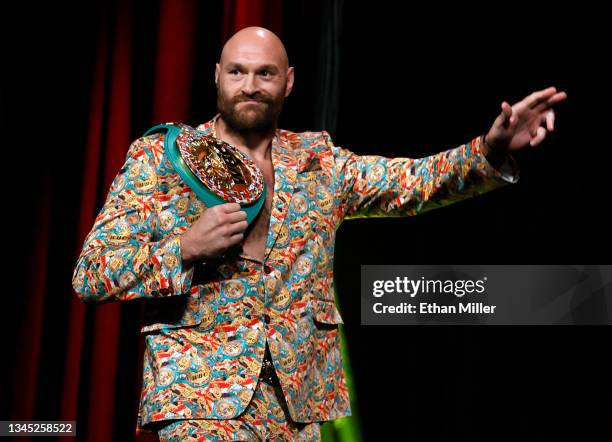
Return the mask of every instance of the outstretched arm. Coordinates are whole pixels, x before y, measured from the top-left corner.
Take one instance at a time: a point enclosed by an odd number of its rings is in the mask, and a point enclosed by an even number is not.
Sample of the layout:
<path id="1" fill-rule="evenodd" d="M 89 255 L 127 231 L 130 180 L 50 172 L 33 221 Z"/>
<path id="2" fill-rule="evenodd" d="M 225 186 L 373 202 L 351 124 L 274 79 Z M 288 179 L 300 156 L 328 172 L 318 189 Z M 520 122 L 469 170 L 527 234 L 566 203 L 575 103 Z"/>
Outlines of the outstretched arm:
<path id="1" fill-rule="evenodd" d="M 336 179 L 339 184 L 336 201 L 340 217 L 400 216 L 413 215 L 471 197 L 517 181 L 518 174 L 510 153 L 526 147 L 538 145 L 554 127 L 554 115 L 553 106 L 566 98 L 566 94 L 552 88 L 533 93 L 511 107 L 506 101 L 502 105 L 502 113 L 497 117 L 488 133 L 456 148 L 421 159 L 399 158 L 387 158 L 379 156 L 361 156 L 333 145 L 327 134 L 327 142 L 334 153 Z"/>
<path id="2" fill-rule="evenodd" d="M 420 159 L 404 158 L 390 158 L 373 155 L 357 155 L 348 150 L 333 146 L 336 182 L 337 182 L 335 205 L 338 211 L 338 218 L 411 216 L 459 201 L 517 181 L 518 177 L 517 172 L 510 173 L 503 168 L 496 170 L 482 154 L 483 136 L 479 136 L 471 141 L 453 149 Z"/>

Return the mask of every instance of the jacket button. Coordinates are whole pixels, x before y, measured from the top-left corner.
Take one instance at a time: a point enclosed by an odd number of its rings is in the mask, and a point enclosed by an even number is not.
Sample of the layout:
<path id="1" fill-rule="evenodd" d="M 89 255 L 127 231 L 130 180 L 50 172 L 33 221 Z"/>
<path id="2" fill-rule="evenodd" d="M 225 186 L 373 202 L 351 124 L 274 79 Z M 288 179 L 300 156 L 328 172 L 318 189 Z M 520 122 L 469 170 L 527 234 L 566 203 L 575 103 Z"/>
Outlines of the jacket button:
<path id="1" fill-rule="evenodd" d="M 264 314 L 264 320 L 266 324 L 269 324 L 270 322 L 270 318 L 269 314 Z"/>

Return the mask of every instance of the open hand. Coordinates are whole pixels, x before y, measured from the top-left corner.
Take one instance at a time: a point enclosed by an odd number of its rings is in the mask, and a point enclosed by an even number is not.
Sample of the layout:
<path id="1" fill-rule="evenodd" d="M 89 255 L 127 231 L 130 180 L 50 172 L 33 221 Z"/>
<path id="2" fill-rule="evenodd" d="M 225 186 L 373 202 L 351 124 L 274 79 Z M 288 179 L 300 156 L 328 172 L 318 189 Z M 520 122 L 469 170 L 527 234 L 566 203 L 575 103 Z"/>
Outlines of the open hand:
<path id="1" fill-rule="evenodd" d="M 503 151 L 507 153 L 525 148 L 527 146 L 536 146 L 542 142 L 548 133 L 554 130 L 555 115 L 553 106 L 567 98 L 566 92 L 557 92 L 556 88 L 550 87 L 533 93 L 522 100 L 511 106 L 505 101 L 501 104 L 502 111 L 493 124 L 485 138 L 486 150 L 491 149 L 499 153 Z"/>

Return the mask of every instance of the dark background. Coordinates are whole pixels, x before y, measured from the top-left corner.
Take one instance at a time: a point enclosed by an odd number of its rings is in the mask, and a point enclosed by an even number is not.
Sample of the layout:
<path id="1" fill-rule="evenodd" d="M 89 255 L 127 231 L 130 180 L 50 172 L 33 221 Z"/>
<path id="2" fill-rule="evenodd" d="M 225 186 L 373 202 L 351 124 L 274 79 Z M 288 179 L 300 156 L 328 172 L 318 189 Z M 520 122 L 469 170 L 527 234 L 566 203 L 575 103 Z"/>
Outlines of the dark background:
<path id="1" fill-rule="evenodd" d="M 281 126 L 294 131 L 328 129 L 337 144 L 359 153 L 419 157 L 457 146 L 487 131 L 504 99 L 512 103 L 533 91 L 552 85 L 569 93 L 567 101 L 557 108 L 557 130 L 539 148 L 519 154 L 520 183 L 456 205 L 408 219 L 350 220 L 341 226 L 336 241 L 336 284 L 356 390 L 359 416 L 365 440 L 466 440 L 603 441 L 612 439 L 610 327 L 446 327 L 440 326 L 362 327 L 358 310 L 360 264 L 610 264 L 610 189 L 611 161 L 609 130 L 609 39 L 603 10 L 583 2 L 569 6 L 508 3 L 498 7 L 436 4 L 401 7 L 399 2 L 342 2 L 339 62 L 339 104 L 336 127 L 321 127 L 318 97 L 322 21 L 330 6 L 322 2 L 284 2 L 282 35 L 296 71 L 296 88 L 286 105 Z M 62 392 L 55 380 L 62 375 L 62 349 L 55 344 L 66 339 L 65 321 L 72 269 L 83 238 L 77 238 L 90 93 L 102 17 L 111 17 L 121 3 L 90 2 L 87 6 L 27 5 L 4 18 L 16 26 L 3 29 L 4 57 L 2 103 L 6 183 L 9 200 L 5 218 L 11 221 L 9 254 L 6 329 L 27 335 L 31 301 L 21 293 L 45 262 L 44 324 L 34 419 L 54 419 Z M 158 2 L 133 1 L 132 139 L 151 126 L 155 31 L 159 13 Z M 216 113 L 212 71 L 222 44 L 219 19 L 226 3 L 210 2 L 198 4 L 193 97 L 187 123 L 194 125 L 209 119 Z M 121 325 L 134 327 L 138 308 L 129 306 L 122 311 Z M 7 356 L 13 361 L 22 340 L 9 334 Z M 116 424 L 115 435 L 131 434 L 133 421 Z M 119 374 L 118 385 L 127 388 L 134 380 L 132 374 Z M 132 341 L 121 346 L 122 355 L 135 352 L 138 346 Z M 8 363 L 8 379 L 20 379 L 14 364 Z M 42 224 L 49 240 L 43 245 L 36 239 Z M 2 401 L 3 415 L 11 416 L 11 401 Z M 5 385 L 7 397 L 14 399 L 13 385 Z M 106 191 L 95 197 L 100 209 Z"/>

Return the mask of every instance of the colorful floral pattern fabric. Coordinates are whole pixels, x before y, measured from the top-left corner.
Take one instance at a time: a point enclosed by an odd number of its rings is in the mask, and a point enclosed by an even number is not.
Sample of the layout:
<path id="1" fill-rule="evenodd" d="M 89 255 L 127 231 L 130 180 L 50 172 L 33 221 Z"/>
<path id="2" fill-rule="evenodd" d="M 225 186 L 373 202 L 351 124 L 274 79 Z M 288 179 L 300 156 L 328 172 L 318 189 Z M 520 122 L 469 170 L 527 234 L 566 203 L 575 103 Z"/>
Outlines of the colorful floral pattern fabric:
<path id="1" fill-rule="evenodd" d="M 305 423 L 331 420 L 351 414 L 341 357 L 338 327 L 343 321 L 334 301 L 333 274 L 333 254 L 336 229 L 345 218 L 415 215 L 516 181 L 491 167 L 480 151 L 482 136 L 454 149 L 421 159 L 389 158 L 373 155 L 361 156 L 334 145 L 327 132 L 294 132 L 278 130 L 270 148 L 275 177 L 270 224 L 263 263 L 245 255 L 231 255 L 218 262 L 183 267 L 180 256 L 180 236 L 206 209 L 187 185 L 182 182 L 164 155 L 163 135 L 158 134 L 140 138 L 131 145 L 125 163 L 113 183 L 105 203 L 85 243 L 74 272 L 73 287 L 82 301 L 105 302 L 146 298 L 144 371 L 138 430 L 156 422 L 175 419 L 234 419 L 246 409 L 255 392 L 267 340 L 292 420 Z M 197 128 L 212 135 L 215 119 Z"/>

